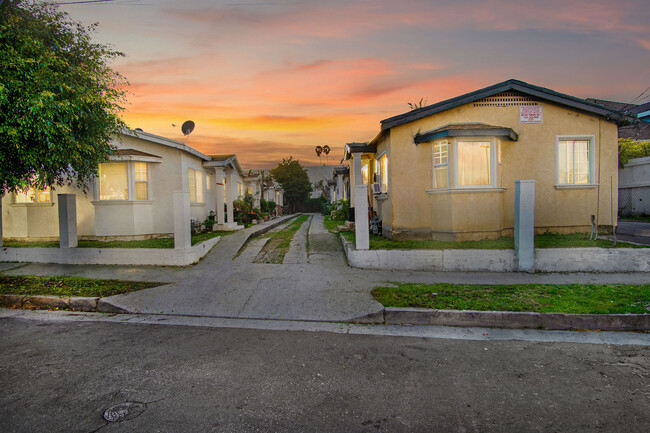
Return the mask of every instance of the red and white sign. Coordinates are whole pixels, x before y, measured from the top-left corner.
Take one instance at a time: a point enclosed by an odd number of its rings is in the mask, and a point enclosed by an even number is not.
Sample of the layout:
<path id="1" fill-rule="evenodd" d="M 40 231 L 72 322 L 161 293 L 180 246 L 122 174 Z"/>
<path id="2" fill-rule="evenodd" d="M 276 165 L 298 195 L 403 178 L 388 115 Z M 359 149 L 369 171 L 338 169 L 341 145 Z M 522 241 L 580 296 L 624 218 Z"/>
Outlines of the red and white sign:
<path id="1" fill-rule="evenodd" d="M 519 106 L 520 116 L 520 123 L 542 123 L 542 105 L 537 105 L 533 106 Z"/>

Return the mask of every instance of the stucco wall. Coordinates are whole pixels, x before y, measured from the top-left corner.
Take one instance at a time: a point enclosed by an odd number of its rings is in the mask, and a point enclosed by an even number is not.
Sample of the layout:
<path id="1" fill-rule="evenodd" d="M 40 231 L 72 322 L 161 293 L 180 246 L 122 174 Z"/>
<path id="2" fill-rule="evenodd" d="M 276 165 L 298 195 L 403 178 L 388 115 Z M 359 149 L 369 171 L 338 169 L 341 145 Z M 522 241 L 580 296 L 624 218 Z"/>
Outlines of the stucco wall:
<path id="1" fill-rule="evenodd" d="M 53 204 L 15 204 L 15 194 L 9 194 L 3 197 L 3 238 L 58 239 L 58 213 L 56 193 L 76 193 L 78 232 L 79 237 L 144 236 L 150 235 L 169 234 L 173 232 L 173 201 L 172 192 L 176 190 L 188 191 L 188 167 L 203 171 L 202 159 L 178 149 L 130 136 L 122 136 L 113 144 L 120 149 L 133 149 L 161 157 L 161 162 L 148 162 L 149 200 L 139 201 L 98 201 L 98 184 L 92 184 L 86 194 L 81 190 L 74 187 L 56 187 L 53 196 Z M 192 218 L 204 220 L 209 212 L 210 199 L 205 188 L 205 171 L 204 173 L 204 198 L 208 203 L 192 207 Z"/>
<path id="2" fill-rule="evenodd" d="M 392 233 L 394 237 L 435 237 L 465 239 L 499 236 L 510 232 L 514 225 L 514 180 L 534 179 L 536 183 L 535 206 L 535 226 L 538 231 L 550 230 L 559 232 L 586 231 L 590 229 L 590 215 L 596 214 L 599 189 L 595 187 L 584 189 L 556 189 L 556 135 L 594 136 L 595 158 L 595 183 L 601 178 L 599 220 L 601 225 L 611 225 L 611 203 L 617 206 L 618 171 L 617 162 L 617 126 L 594 116 L 549 103 L 540 102 L 543 112 L 543 124 L 520 124 L 518 106 L 496 107 L 479 107 L 469 104 L 390 129 L 390 141 L 386 140 L 389 156 L 389 191 L 387 203 L 392 209 Z M 432 194 L 433 181 L 432 142 L 415 145 L 413 138 L 416 133 L 435 129 L 450 123 L 477 122 L 512 128 L 519 136 L 519 141 L 502 140 L 502 192 L 463 193 L 454 191 Z M 610 197 L 610 182 L 613 182 L 614 197 Z"/>

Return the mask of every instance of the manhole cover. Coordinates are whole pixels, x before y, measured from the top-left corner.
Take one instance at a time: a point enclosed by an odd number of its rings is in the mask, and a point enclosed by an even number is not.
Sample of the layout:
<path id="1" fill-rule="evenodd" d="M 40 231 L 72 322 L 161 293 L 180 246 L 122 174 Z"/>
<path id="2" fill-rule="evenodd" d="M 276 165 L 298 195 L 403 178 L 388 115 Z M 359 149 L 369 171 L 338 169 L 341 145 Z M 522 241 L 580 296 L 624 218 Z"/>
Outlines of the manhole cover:
<path id="1" fill-rule="evenodd" d="M 146 408 L 146 404 L 138 402 L 125 402 L 113 406 L 107 409 L 104 413 L 104 419 L 110 422 L 120 422 L 120 421 L 132 419 L 140 415 Z"/>

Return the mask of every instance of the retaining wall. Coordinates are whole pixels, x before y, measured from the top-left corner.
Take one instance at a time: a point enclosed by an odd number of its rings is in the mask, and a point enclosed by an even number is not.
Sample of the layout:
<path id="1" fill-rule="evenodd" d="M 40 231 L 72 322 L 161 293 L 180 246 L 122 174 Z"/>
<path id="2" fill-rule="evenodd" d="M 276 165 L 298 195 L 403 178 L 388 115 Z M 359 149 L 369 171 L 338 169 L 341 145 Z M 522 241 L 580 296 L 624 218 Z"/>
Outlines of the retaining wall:
<path id="1" fill-rule="evenodd" d="M 356 250 L 354 246 L 341 237 L 346 255 L 350 266 L 359 268 L 391 270 L 442 271 L 476 271 L 511 272 L 516 270 L 516 258 L 513 250 Z M 532 271 L 547 272 L 604 272 L 608 273 L 625 272 L 650 272 L 650 248 L 632 248 L 618 249 L 596 248 L 556 248 L 554 249 L 535 249 L 535 260 Z"/>
<path id="2" fill-rule="evenodd" d="M 196 262 L 206 255 L 220 240 L 219 236 L 185 249 L 143 248 L 131 249 L 115 248 L 16 248 L 0 247 L 0 261 L 11 262 L 52 263 L 65 264 L 89 264 L 112 265 L 147 265 L 170 266 L 185 266 Z"/>

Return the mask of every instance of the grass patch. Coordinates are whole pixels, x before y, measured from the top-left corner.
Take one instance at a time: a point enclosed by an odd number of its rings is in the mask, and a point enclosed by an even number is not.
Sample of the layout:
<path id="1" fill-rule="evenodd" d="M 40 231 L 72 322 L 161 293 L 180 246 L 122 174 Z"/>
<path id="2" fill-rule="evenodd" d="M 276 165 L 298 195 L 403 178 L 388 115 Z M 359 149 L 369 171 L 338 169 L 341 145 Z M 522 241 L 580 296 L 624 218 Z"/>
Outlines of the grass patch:
<path id="1" fill-rule="evenodd" d="M 289 250 L 292 238 L 295 234 L 309 217 L 308 215 L 302 215 L 292 221 L 288 226 L 281 230 L 270 235 L 270 239 L 259 254 L 255 261 L 257 263 L 272 263 L 279 264 L 283 263 L 284 257 Z"/>
<path id="2" fill-rule="evenodd" d="M 632 215 L 627 217 L 619 218 L 619 221 L 631 221 L 642 222 L 646 222 L 650 223 L 650 216 L 646 215 L 640 216 L 636 215 Z"/>
<path id="3" fill-rule="evenodd" d="M 327 230 L 331 232 L 336 230 L 338 226 L 345 225 L 346 220 L 333 220 L 330 215 L 326 215 L 324 219 L 324 225 Z"/>
<path id="4" fill-rule="evenodd" d="M 387 307 L 410 307 L 455 310 L 545 312 L 582 314 L 623 314 L 628 313 L 641 314 L 650 312 L 650 285 L 600 285 L 584 284 L 550 285 L 538 284 L 488 285 L 451 284 L 447 283 L 427 284 L 404 283 L 394 287 L 376 287 L 372 293 L 375 299 Z"/>
<path id="5" fill-rule="evenodd" d="M 92 240 L 78 240 L 78 248 L 124 248 L 128 249 L 139 248 L 174 248 L 174 238 L 155 238 L 157 239 L 104 241 Z M 23 241 L 3 241 L 3 247 L 20 248 L 59 248 L 59 241 L 41 241 L 37 242 Z M 228 235 L 236 231 L 213 231 L 192 236 L 191 244 L 194 245 L 215 237 Z"/>
<path id="6" fill-rule="evenodd" d="M 370 235 L 370 249 L 493 249 L 514 249 L 514 237 L 502 237 L 492 240 L 466 241 L 442 241 L 428 240 L 400 241 L 390 240 L 380 236 Z M 589 234 L 582 233 L 566 234 L 546 233 L 535 236 L 535 248 L 570 248 L 591 247 L 610 248 L 646 248 L 650 246 L 631 244 L 619 241 L 615 247 L 613 241 L 605 239 L 589 240 Z M 355 243 L 355 237 L 354 232 L 341 232 L 348 242 Z"/>
<path id="7" fill-rule="evenodd" d="M 158 286 L 162 283 L 150 282 L 139 282 L 118 280 L 102 279 L 91 279 L 75 277 L 60 277 L 8 276 L 6 277 L 0 277 L 0 294 L 27 295 L 77 296 L 90 297 L 105 297 L 144 289 Z"/>

